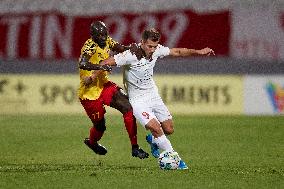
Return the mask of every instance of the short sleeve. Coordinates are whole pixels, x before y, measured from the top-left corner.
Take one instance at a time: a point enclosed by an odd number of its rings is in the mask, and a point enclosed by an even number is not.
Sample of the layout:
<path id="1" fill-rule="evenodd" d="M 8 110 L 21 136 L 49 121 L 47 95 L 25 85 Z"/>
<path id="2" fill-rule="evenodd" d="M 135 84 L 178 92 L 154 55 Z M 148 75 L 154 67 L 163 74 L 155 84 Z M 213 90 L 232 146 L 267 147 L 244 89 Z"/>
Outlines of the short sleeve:
<path id="1" fill-rule="evenodd" d="M 165 46 L 159 44 L 153 55 L 153 57 L 161 58 L 165 56 L 168 56 L 170 54 L 170 50 L 169 47 L 165 47 Z"/>
<path id="2" fill-rule="evenodd" d="M 121 53 L 114 55 L 114 57 L 116 64 L 118 67 L 121 66 L 130 64 L 134 61 L 137 60 L 136 56 L 129 51 L 131 50 L 126 50 L 128 51 L 125 51 Z"/>

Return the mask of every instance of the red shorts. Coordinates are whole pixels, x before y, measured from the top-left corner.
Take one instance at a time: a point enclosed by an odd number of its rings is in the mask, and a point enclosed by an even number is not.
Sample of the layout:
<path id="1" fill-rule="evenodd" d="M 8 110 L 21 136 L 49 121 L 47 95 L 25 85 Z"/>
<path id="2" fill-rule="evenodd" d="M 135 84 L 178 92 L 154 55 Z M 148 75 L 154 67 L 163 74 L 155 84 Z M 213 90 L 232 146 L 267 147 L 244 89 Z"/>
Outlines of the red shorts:
<path id="1" fill-rule="evenodd" d="M 95 100 L 90 100 L 86 99 L 84 100 L 80 99 L 80 101 L 86 112 L 89 117 L 93 123 L 94 124 L 95 124 L 104 118 L 104 114 L 106 113 L 104 106 L 105 105 L 109 106 L 111 102 L 113 95 L 121 88 L 114 83 L 110 81 L 106 83 L 105 83 L 102 91 L 99 98 Z"/>

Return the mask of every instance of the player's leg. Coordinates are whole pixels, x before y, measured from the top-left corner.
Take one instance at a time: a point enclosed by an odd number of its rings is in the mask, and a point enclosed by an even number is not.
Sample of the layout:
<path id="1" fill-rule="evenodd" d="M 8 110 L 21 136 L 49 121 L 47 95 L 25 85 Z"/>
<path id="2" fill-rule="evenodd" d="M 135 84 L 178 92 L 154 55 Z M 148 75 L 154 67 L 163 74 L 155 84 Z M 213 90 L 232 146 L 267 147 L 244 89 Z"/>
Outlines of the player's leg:
<path id="1" fill-rule="evenodd" d="M 174 132 L 174 128 L 173 124 L 172 117 L 168 109 L 163 102 L 161 98 L 160 98 L 156 101 L 154 109 L 157 117 L 161 124 L 161 126 L 165 134 L 168 135 L 172 134 Z M 179 166 L 178 169 L 188 169 L 188 168 L 186 164 L 183 160 L 180 160 Z"/>
<path id="2" fill-rule="evenodd" d="M 142 101 L 137 101 L 131 102 L 132 108 L 133 106 L 134 115 L 138 120 L 142 126 L 146 129 L 145 126 L 151 119 L 155 118 L 154 114 L 152 113 L 150 108 L 148 107 L 149 103 L 148 105 L 143 99 L 139 99 Z M 159 148 L 155 142 L 154 143 L 154 138 L 152 134 L 148 134 L 146 137 L 146 140 L 149 144 L 150 145 L 151 153 L 155 158 L 158 158 L 160 154 L 159 149 Z M 153 128 L 151 132 L 156 133 L 155 135 L 159 133 L 160 135 L 161 130 L 156 129 L 156 132 Z"/>
<path id="3" fill-rule="evenodd" d="M 163 130 L 160 125 L 158 121 L 154 119 L 152 119 L 147 123 L 145 127 L 150 130 L 153 136 L 153 143 L 157 144 L 158 148 L 162 149 L 166 151 L 174 151 L 172 146 L 171 143 L 163 132 Z M 184 161 L 182 160 L 181 159 L 178 168 L 178 169 L 185 170 L 183 169 L 188 169 L 188 167 Z M 160 156 L 156 156 L 152 153 L 154 157 L 158 157 Z M 146 139 L 148 143 L 147 137 L 146 138 Z M 150 135 L 146 135 L 148 136 Z"/>
<path id="4" fill-rule="evenodd" d="M 173 121 L 172 119 L 167 119 L 169 120 L 166 120 L 162 122 L 161 123 L 162 128 L 164 132 L 166 135 L 170 135 L 174 132 Z"/>
<path id="5" fill-rule="evenodd" d="M 152 139 L 153 141 L 152 143 L 156 144 L 160 150 L 161 149 L 167 151 L 174 151 L 173 147 L 172 147 L 171 143 L 168 139 L 164 133 L 162 128 L 161 127 L 159 122 L 154 118 L 153 117 L 145 126 L 145 128 L 150 130 L 153 137 Z M 178 168 L 179 169 L 188 169 L 188 167 L 187 166 L 183 160 L 180 160 L 180 162 Z M 155 154 L 151 151 L 153 156 L 157 158 L 160 156 L 156 154 Z M 146 137 L 147 143 L 148 141 Z M 148 134 L 147 136 L 149 136 Z M 151 147 L 152 149 L 152 146 Z"/>
<path id="6" fill-rule="evenodd" d="M 152 101 L 151 110 L 157 119 L 161 126 L 164 133 L 165 134 L 167 135 L 173 133 L 173 130 L 172 117 L 164 104 L 162 100 L 158 95 L 156 98 L 153 98 L 152 96 Z M 155 157 L 159 157 L 159 149 L 155 142 L 155 136 L 154 138 L 153 134 L 149 134 L 147 135 L 146 136 L 146 140 L 151 146 L 151 151 L 153 156 Z"/>
<path id="7" fill-rule="evenodd" d="M 159 158 L 159 148 L 156 143 L 155 136 L 151 133 L 152 134 L 147 134 L 146 137 L 146 141 L 150 144 L 151 148 L 151 152 L 153 156 L 157 158 L 158 156 Z M 165 135 L 168 135 L 173 133 L 173 126 L 171 118 L 170 120 L 165 120 L 167 121 L 160 122 L 161 126 L 162 129 Z"/>
<path id="8" fill-rule="evenodd" d="M 170 141 L 168 139 L 164 133 L 162 128 L 161 127 L 161 126 L 157 119 L 153 118 L 145 125 L 145 128 L 150 130 L 151 134 L 153 135 L 153 139 L 152 143 L 155 143 L 158 147 L 160 149 L 168 151 L 173 151 L 173 148 Z"/>
<path id="9" fill-rule="evenodd" d="M 131 101 L 131 104 L 133 108 L 134 112 L 134 114 L 137 119 L 141 124 L 143 126 L 148 130 L 150 130 L 151 134 L 146 136 L 146 141 L 150 144 L 151 150 L 152 155 L 157 158 L 159 157 L 159 149 L 171 151 L 173 150 L 170 142 L 165 135 L 161 126 L 155 115 L 152 111 L 152 106 L 151 102 L 149 102 L 148 98 L 145 98 L 145 100 L 142 99 Z"/>
<path id="10" fill-rule="evenodd" d="M 152 107 L 155 114 L 161 125 L 163 132 L 167 135 L 169 135 L 173 133 L 174 131 L 172 117 L 168 109 L 165 105 L 160 97 L 159 97 L 155 100 L 154 106 Z M 178 169 L 188 169 L 188 168 L 184 161 L 180 159 L 180 163 Z M 155 141 L 155 136 L 153 136 L 153 141 L 156 143 L 160 141 Z M 150 138 L 148 134 L 145 140 L 149 141 L 147 139 Z M 163 148 L 161 147 L 158 145 L 159 148 Z M 165 138 L 167 137 L 164 134 Z M 167 144 L 167 142 L 164 143 Z M 168 138 L 167 140 L 169 141 Z M 168 149 L 170 149 L 169 147 Z"/>
<path id="11" fill-rule="evenodd" d="M 162 128 L 165 134 L 168 135 L 172 134 L 174 131 L 174 129 L 172 117 L 168 109 L 160 97 L 157 97 L 155 101 L 155 106 L 153 107 L 153 111 L 154 111 L 157 118 L 160 121 L 161 125 Z"/>
<path id="12" fill-rule="evenodd" d="M 113 108 L 117 109 L 119 111 L 123 114 L 124 124 L 126 129 L 129 136 L 130 142 L 132 146 L 132 155 L 133 157 L 137 157 L 141 159 L 148 158 L 149 154 L 139 147 L 139 146 L 137 142 L 137 126 L 135 117 L 134 117 L 131 104 L 129 102 L 128 98 L 121 90 L 117 85 L 111 82 L 108 82 L 102 94 L 103 94 L 104 100 L 104 104 L 108 105 Z"/>
<path id="13" fill-rule="evenodd" d="M 99 100 L 80 100 L 82 105 L 91 121 L 92 121 L 93 125 L 90 129 L 89 138 L 86 138 L 84 141 L 85 144 L 96 153 L 100 155 L 105 155 L 107 152 L 106 148 L 98 143 L 98 142 L 101 138 L 103 135 L 105 130 L 106 130 L 104 114 L 105 114 L 105 110 L 103 106 L 102 101 L 98 99 Z"/>
<path id="14" fill-rule="evenodd" d="M 132 147 L 133 145 L 137 145 L 137 126 L 135 117 L 133 115 L 132 107 L 128 100 L 127 96 L 121 92 L 120 88 L 119 90 L 115 91 L 112 98 L 110 103 L 110 107 L 114 108 L 121 112 L 123 114 L 123 118 L 126 130 L 127 130 Z"/>

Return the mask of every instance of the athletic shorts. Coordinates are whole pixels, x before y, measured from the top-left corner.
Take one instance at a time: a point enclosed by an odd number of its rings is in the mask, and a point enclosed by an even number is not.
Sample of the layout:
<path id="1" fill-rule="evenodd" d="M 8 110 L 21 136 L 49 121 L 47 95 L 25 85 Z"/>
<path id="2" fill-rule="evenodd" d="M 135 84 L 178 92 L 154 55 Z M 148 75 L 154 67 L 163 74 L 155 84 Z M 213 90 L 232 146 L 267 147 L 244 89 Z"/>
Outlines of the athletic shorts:
<path id="1" fill-rule="evenodd" d="M 102 91 L 99 98 L 95 100 L 90 100 L 86 99 L 84 100 L 80 99 L 80 101 L 86 112 L 88 116 L 94 124 L 95 124 L 104 118 L 104 114 L 106 113 L 104 105 L 105 105 L 109 106 L 112 100 L 113 95 L 121 88 L 114 83 L 110 81 L 106 83 L 105 83 Z"/>
<path id="2" fill-rule="evenodd" d="M 172 119 L 172 117 L 168 109 L 162 100 L 160 96 L 156 96 L 154 97 L 146 95 L 145 96 L 141 96 L 138 98 L 129 99 L 132 106 L 134 115 L 141 125 L 145 127 L 146 124 L 153 118 L 160 122 L 164 122 L 164 121 Z"/>

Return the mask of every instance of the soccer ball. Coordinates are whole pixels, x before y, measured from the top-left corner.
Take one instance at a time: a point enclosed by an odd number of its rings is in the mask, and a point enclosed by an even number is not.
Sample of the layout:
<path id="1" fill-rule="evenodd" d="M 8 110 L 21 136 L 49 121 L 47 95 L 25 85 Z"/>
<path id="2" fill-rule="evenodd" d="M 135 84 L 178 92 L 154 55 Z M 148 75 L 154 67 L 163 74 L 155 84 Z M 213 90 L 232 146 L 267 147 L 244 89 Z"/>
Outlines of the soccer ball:
<path id="1" fill-rule="evenodd" d="M 165 151 L 161 153 L 158 159 L 159 167 L 164 170 L 173 170 L 178 168 L 180 161 L 181 160 L 177 152 L 171 151 Z"/>

